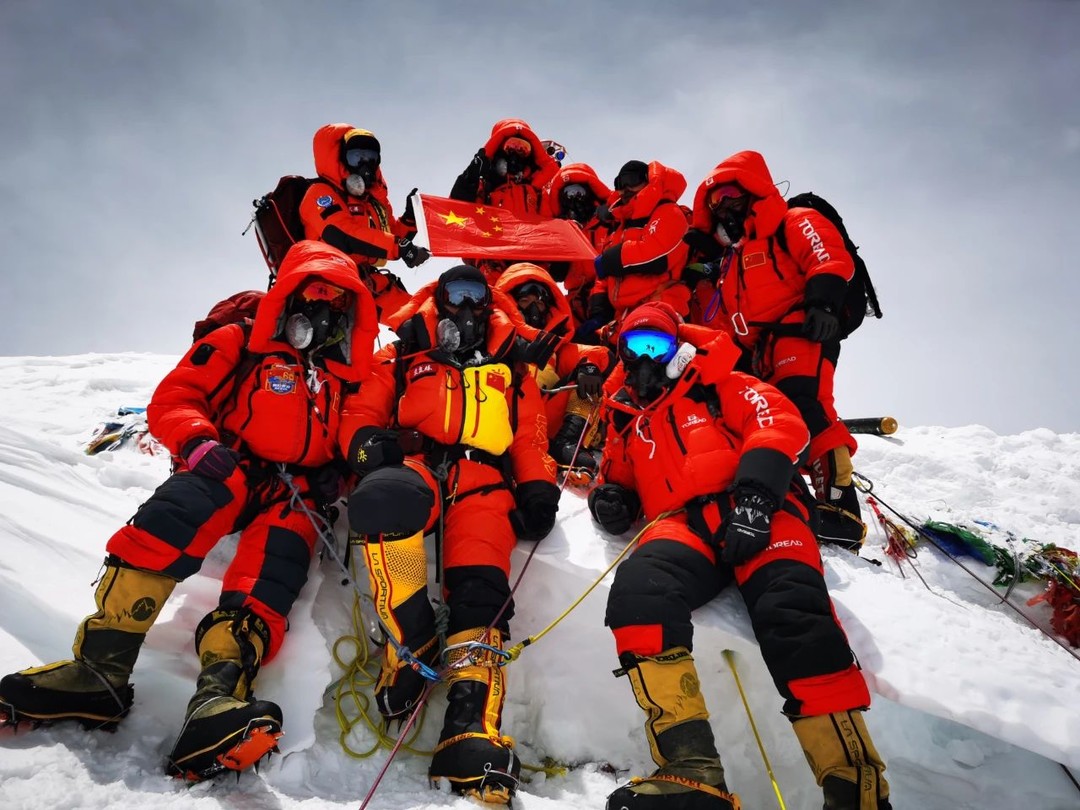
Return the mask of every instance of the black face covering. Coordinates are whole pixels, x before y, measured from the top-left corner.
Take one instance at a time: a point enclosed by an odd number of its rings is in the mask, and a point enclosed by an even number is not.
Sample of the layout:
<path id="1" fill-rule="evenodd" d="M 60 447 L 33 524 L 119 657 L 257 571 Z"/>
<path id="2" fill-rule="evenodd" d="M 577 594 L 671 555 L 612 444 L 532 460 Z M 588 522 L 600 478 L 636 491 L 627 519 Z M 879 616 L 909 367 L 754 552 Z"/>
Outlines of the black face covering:
<path id="1" fill-rule="evenodd" d="M 644 402 L 651 402 L 661 395 L 670 381 L 665 375 L 665 364 L 659 362 L 648 357 L 640 357 L 630 361 L 623 360 L 626 370 L 625 382 L 639 401 Z"/>
<path id="2" fill-rule="evenodd" d="M 285 323 L 285 338 L 295 348 L 302 350 L 323 346 L 337 330 L 340 325 L 341 314 L 332 311 L 328 302 L 319 301 L 302 304 L 294 308 Z"/>
<path id="3" fill-rule="evenodd" d="M 445 313 L 438 326 L 437 343 L 442 350 L 459 357 L 482 346 L 486 337 L 487 314 L 483 311 L 477 315 L 471 307 L 461 306 L 456 313 Z"/>
<path id="4" fill-rule="evenodd" d="M 523 316 L 527 324 L 535 328 L 541 329 L 546 325 L 548 318 L 548 312 L 539 301 L 533 301 L 521 310 Z"/>

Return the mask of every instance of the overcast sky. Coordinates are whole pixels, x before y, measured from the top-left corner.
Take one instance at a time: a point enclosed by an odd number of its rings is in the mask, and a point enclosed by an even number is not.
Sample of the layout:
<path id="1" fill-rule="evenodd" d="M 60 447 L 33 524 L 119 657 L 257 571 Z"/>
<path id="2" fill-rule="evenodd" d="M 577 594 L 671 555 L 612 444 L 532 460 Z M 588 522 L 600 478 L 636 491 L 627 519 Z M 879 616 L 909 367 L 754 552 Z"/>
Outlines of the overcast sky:
<path id="1" fill-rule="evenodd" d="M 254 199 L 272 188 L 282 173 L 312 174 L 311 136 L 321 124 L 341 121 L 372 129 L 383 144 L 383 169 L 398 213 L 410 188 L 442 196 L 499 119 L 520 116 L 609 181 L 627 159 L 660 160 L 687 175 L 686 204 L 710 167 L 742 148 L 761 151 L 785 193 L 816 190 L 840 209 L 870 268 L 886 314 L 846 341 L 837 377 L 838 407 L 843 416 L 895 415 L 902 425 L 985 425 L 1003 434 L 1043 426 L 1059 432 L 1080 432 L 1078 365 L 1080 274 L 1074 246 L 1080 195 L 1080 3 L 1073 0 L 761 3 L 606 0 L 595 2 L 214 1 L 2 0 L 0 12 L 0 291 L 5 308 L 6 355 L 60 355 L 141 350 L 179 355 L 189 345 L 191 326 L 217 300 L 236 290 L 265 287 L 266 270 L 252 233 L 241 239 Z M 412 288 L 420 277 L 401 266 L 397 271 Z"/>

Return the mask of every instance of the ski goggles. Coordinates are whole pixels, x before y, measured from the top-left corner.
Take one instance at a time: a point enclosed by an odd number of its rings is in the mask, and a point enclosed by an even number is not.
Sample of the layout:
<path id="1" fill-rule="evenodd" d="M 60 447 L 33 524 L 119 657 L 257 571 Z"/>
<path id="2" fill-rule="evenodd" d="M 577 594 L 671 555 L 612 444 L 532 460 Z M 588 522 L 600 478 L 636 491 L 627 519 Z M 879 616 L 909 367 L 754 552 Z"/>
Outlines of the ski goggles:
<path id="1" fill-rule="evenodd" d="M 725 184 L 709 191 L 706 197 L 706 206 L 714 213 L 721 209 L 734 210 L 742 208 L 749 201 L 749 195 L 743 188 L 736 184 Z"/>
<path id="2" fill-rule="evenodd" d="M 660 363 L 665 363 L 671 360 L 677 352 L 677 341 L 676 337 L 665 332 L 647 329 L 639 329 L 629 331 L 620 336 L 619 343 L 621 357 L 627 361 L 632 361 L 642 358 L 649 358 Z"/>
<path id="3" fill-rule="evenodd" d="M 300 299 L 306 303 L 327 302 L 332 310 L 343 311 L 347 309 L 351 300 L 350 292 L 345 289 L 320 280 L 315 280 L 307 284 L 299 293 Z"/>
<path id="4" fill-rule="evenodd" d="M 345 163 L 348 168 L 357 168 L 366 164 L 374 164 L 378 165 L 380 161 L 380 154 L 378 150 L 363 148 L 348 149 L 345 153 Z"/>
<path id="5" fill-rule="evenodd" d="M 560 193 L 562 198 L 567 202 L 573 202 L 582 201 L 590 196 L 590 190 L 583 184 L 575 183 L 564 186 Z"/>
<path id="6" fill-rule="evenodd" d="M 554 158 L 557 162 L 561 163 L 566 158 L 566 149 L 560 144 L 552 140 L 544 140 L 542 142 L 548 155 Z"/>
<path id="7" fill-rule="evenodd" d="M 532 146 L 526 139 L 515 136 L 507 139 L 502 146 L 502 151 L 508 155 L 513 155 L 521 157 L 529 157 L 532 152 Z"/>
<path id="8" fill-rule="evenodd" d="M 515 299 L 522 299 L 527 297 L 534 296 L 540 300 L 545 302 L 549 302 L 551 298 L 551 294 L 548 288 L 544 285 L 538 282 L 528 282 L 516 288 L 513 293 Z"/>
<path id="9" fill-rule="evenodd" d="M 456 279 L 445 283 L 442 294 L 443 303 L 456 307 L 461 306 L 468 302 L 475 307 L 485 307 L 489 301 L 489 289 L 485 283 L 474 279 Z"/>

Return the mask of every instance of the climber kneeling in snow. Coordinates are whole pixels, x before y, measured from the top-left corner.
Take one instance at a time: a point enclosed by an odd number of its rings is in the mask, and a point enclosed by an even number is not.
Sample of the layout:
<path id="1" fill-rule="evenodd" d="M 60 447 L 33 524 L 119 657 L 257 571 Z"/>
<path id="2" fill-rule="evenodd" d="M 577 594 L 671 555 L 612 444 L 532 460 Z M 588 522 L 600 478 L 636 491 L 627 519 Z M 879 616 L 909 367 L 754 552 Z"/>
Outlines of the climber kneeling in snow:
<path id="1" fill-rule="evenodd" d="M 808 526 L 809 512 L 796 470 L 808 447 L 809 433 L 795 406 L 773 386 L 733 369 L 740 353 L 725 334 L 682 323 L 674 310 L 663 303 L 649 303 L 631 312 L 622 324 L 618 344 L 620 362 L 605 385 L 604 420 L 607 431 L 599 486 L 588 497 L 593 517 L 612 534 L 626 532 L 641 512 L 649 522 L 635 551 L 617 569 L 609 594 L 606 621 L 613 631 L 620 662 L 641 708 L 647 713 L 646 736 L 658 770 L 615 791 L 608 799 L 608 810 L 732 810 L 740 805 L 728 791 L 692 655 L 692 611 L 710 601 L 730 582 L 736 583 L 746 604 L 761 651 L 830 810 L 889 810 L 888 786 L 861 714 L 870 704 L 870 695 L 832 608 L 814 535 Z"/>
<path id="2" fill-rule="evenodd" d="M 9 722 L 76 720 L 88 728 L 114 728 L 133 706 L 132 674 L 143 640 L 177 583 L 198 572 L 206 556 L 224 535 L 239 532 L 238 546 L 224 576 L 219 605 L 198 624 L 194 638 L 201 669 L 182 729 L 165 764 L 168 774 L 197 781 L 227 769 L 244 770 L 272 749 L 281 733 L 282 713 L 275 703 L 254 699 L 253 683 L 259 668 L 280 650 L 291 608 L 305 582 L 317 533 L 314 516 L 339 498 L 343 487 L 339 446 L 340 402 L 366 376 L 377 327 L 375 305 L 347 256 L 331 246 L 302 240 L 285 255 L 276 284 L 263 296 L 250 329 L 237 323 L 223 326 L 200 338 L 157 387 L 147 410 L 150 431 L 174 454 L 174 472 L 106 544 L 107 556 L 95 595 L 98 610 L 79 625 L 71 659 L 7 675 L 0 682 L 0 711 Z"/>
<path id="3" fill-rule="evenodd" d="M 427 683 L 419 669 L 441 668 L 435 614 L 427 593 L 424 534 L 437 530 L 449 624 L 443 664 L 449 689 L 444 725 L 428 771 L 433 781 L 447 780 L 455 792 L 478 796 L 488 801 L 508 801 L 515 790 L 521 766 L 510 738 L 501 734 L 501 716 L 505 693 L 502 650 L 513 612 L 509 579 L 511 553 L 517 538 L 539 541 L 553 529 L 559 497 L 553 461 L 548 454 L 546 421 L 538 387 L 524 363 L 515 359 L 520 340 L 512 322 L 494 299 L 481 271 L 467 264 L 449 269 L 395 315 L 399 340 L 376 353 L 372 376 L 342 410 L 346 436 L 353 427 L 346 458 L 362 479 L 348 500 L 350 527 L 367 540 L 363 546 L 375 607 L 388 638 L 375 691 L 378 709 L 387 720 L 408 719 Z"/>

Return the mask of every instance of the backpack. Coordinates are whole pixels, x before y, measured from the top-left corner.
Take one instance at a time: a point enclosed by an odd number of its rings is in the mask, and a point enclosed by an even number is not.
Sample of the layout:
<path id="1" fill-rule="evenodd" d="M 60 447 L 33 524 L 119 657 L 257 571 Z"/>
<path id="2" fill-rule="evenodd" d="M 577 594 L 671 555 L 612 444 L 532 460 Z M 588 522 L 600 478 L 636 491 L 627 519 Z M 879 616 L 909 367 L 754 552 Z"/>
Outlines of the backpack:
<path id="1" fill-rule="evenodd" d="M 249 290 L 236 293 L 220 301 L 213 306 L 205 318 L 195 323 L 193 333 L 193 342 L 197 342 L 217 328 L 234 323 L 239 323 L 246 328 L 253 322 L 257 308 L 265 293 L 257 290 Z"/>
<path id="2" fill-rule="evenodd" d="M 307 190 L 315 180 L 295 175 L 287 175 L 280 178 L 275 189 L 262 197 L 253 201 L 255 208 L 252 221 L 260 249 L 270 271 L 270 286 L 274 282 L 282 260 L 291 246 L 304 238 L 304 230 L 300 215 L 300 205 Z"/>
<path id="3" fill-rule="evenodd" d="M 832 205 L 814 192 L 805 192 L 792 197 L 786 202 L 789 210 L 795 208 L 810 208 L 821 214 L 837 228 L 852 259 L 855 267 L 854 275 L 848 285 L 839 315 L 840 323 L 840 339 L 846 338 L 860 326 L 867 314 L 880 319 L 882 314 L 877 296 L 865 263 L 858 253 L 858 248 L 852 241 L 840 215 Z M 777 232 L 777 239 L 781 247 L 787 252 L 786 238 L 783 230 Z"/>

